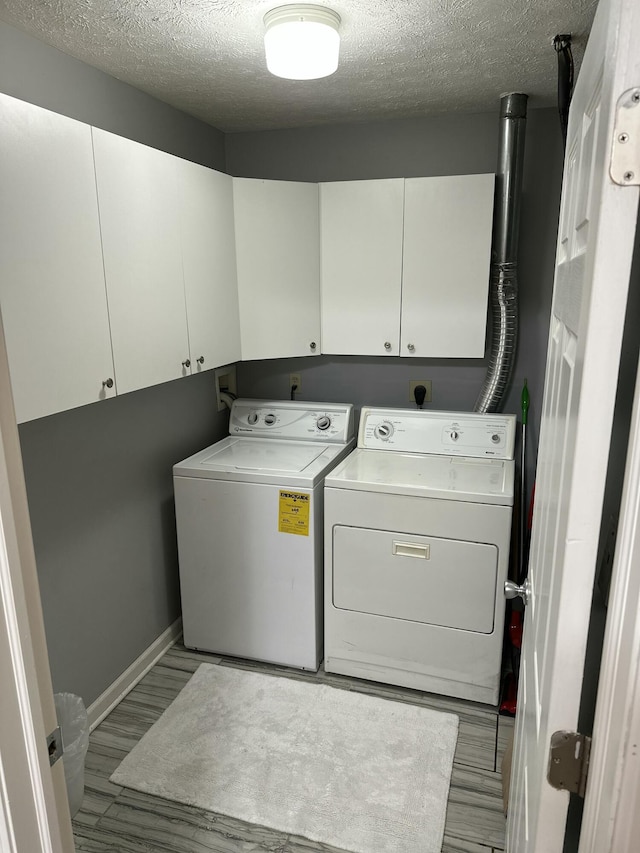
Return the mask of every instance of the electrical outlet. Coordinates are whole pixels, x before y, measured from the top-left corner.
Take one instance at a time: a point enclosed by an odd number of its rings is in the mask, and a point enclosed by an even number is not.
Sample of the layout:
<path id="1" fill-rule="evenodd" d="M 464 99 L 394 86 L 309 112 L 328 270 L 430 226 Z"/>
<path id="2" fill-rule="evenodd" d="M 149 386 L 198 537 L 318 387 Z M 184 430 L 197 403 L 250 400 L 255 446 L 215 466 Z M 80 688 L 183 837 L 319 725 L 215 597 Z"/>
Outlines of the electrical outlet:
<path id="1" fill-rule="evenodd" d="M 289 388 L 292 389 L 295 384 L 296 387 L 296 393 L 299 393 L 301 390 L 301 375 L 296 373 L 291 373 L 290 376 Z"/>
<path id="2" fill-rule="evenodd" d="M 415 404 L 415 398 L 414 391 L 415 387 L 421 385 L 425 387 L 426 391 L 424 402 L 427 403 L 432 401 L 432 384 L 431 380 L 417 380 L 409 382 L 409 401 Z"/>
<path id="3" fill-rule="evenodd" d="M 217 410 L 222 412 L 226 407 L 225 403 L 220 398 L 220 391 L 226 391 L 237 395 L 236 370 L 235 366 L 230 366 L 215 369 L 215 382 Z"/>

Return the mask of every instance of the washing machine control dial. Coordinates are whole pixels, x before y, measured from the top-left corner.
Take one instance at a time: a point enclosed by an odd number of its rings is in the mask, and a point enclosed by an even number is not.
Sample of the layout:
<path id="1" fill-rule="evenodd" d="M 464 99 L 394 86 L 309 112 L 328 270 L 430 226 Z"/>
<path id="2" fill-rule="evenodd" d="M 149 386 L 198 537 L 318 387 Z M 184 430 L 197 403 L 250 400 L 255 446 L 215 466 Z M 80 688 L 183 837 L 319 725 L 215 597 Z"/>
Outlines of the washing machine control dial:
<path id="1" fill-rule="evenodd" d="M 451 430 L 450 435 L 451 440 L 455 442 L 459 439 L 459 432 L 455 430 Z"/>
<path id="2" fill-rule="evenodd" d="M 256 424 L 258 420 L 258 416 L 257 412 L 250 412 L 247 417 L 247 420 L 250 425 L 254 425 Z"/>
<path id="3" fill-rule="evenodd" d="M 384 441 L 389 440 L 392 436 L 394 432 L 394 427 L 390 422 L 386 421 L 379 424 L 375 426 L 374 433 L 375 437 L 379 439 Z"/>
<path id="4" fill-rule="evenodd" d="M 331 425 L 331 418 L 326 415 L 322 415 L 317 418 L 316 424 L 318 429 L 323 431 L 328 429 Z"/>
<path id="5" fill-rule="evenodd" d="M 275 424 L 277 419 L 275 414 L 271 413 L 265 415 L 264 420 L 265 424 L 269 426 Z"/>

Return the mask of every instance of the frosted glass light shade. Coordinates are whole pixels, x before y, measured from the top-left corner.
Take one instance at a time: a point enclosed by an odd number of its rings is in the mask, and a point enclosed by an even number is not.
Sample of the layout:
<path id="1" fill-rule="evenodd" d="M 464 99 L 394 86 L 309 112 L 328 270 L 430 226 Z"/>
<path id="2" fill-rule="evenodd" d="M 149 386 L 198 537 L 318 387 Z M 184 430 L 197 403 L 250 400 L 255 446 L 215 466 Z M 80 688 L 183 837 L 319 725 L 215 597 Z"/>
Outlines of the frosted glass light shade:
<path id="1" fill-rule="evenodd" d="M 275 8 L 265 15 L 264 20 L 266 30 L 264 38 L 267 67 L 272 74 L 283 78 L 302 80 L 315 79 L 327 76 L 335 72 L 338 66 L 340 38 L 338 30 L 341 17 L 335 12 L 325 7 L 310 5 L 289 5 Z"/>

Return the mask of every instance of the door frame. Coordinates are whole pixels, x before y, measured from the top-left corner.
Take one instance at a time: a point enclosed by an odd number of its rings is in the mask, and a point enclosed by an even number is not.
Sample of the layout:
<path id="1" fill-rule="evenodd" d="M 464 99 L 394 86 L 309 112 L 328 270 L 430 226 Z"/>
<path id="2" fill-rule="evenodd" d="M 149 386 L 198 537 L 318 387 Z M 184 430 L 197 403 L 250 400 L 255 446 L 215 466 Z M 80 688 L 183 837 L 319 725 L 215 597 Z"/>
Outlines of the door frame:
<path id="1" fill-rule="evenodd" d="M 62 760 L 50 768 L 46 737 L 56 726 L 55 713 L 22 464 L 3 330 L 0 321 L 0 676 L 2 687 L 0 702 L 0 849 L 15 853 L 28 850 L 35 853 L 70 853 L 74 847 Z"/>

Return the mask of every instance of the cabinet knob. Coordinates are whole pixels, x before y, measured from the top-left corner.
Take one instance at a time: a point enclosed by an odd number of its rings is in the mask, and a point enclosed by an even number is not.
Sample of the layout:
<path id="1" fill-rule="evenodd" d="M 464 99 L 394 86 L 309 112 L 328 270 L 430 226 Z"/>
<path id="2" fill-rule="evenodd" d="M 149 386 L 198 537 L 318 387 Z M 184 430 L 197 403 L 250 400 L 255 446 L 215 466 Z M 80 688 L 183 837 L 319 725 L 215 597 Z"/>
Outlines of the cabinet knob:
<path id="1" fill-rule="evenodd" d="M 191 366 L 191 362 L 190 359 L 186 359 L 186 360 L 182 362 L 182 366 L 186 368 L 188 368 Z"/>
<path id="2" fill-rule="evenodd" d="M 415 346 L 411 343 L 410 342 L 407 346 L 407 348 L 410 352 L 414 352 L 415 348 Z"/>
<path id="3" fill-rule="evenodd" d="M 316 348 L 316 343 L 317 342 L 314 341 L 310 342 L 310 348 L 311 350 L 315 350 Z"/>
<path id="4" fill-rule="evenodd" d="M 102 384 L 103 388 L 107 388 L 110 389 L 112 388 L 114 384 L 114 380 L 110 377 L 108 379 L 103 381 Z"/>
<path id="5" fill-rule="evenodd" d="M 390 350 L 391 348 L 391 344 L 388 340 L 384 343 L 384 347 L 386 350 Z"/>
<path id="6" fill-rule="evenodd" d="M 201 356 L 196 359 L 197 363 L 198 363 L 202 365 L 204 362 L 205 361 L 204 356 Z"/>

